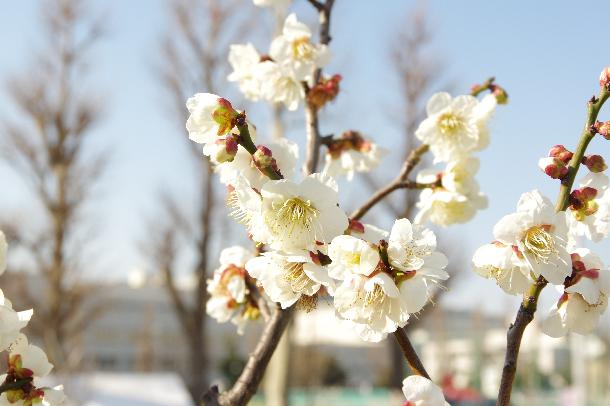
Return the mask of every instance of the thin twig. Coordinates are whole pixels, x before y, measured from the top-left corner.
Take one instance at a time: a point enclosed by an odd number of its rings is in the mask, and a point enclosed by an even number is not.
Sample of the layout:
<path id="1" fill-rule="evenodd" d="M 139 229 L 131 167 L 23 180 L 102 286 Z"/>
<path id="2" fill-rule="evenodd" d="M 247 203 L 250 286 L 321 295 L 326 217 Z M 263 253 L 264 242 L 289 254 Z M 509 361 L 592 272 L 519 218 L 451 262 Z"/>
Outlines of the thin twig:
<path id="1" fill-rule="evenodd" d="M 428 379 L 431 379 L 425 368 L 422 363 L 403 328 L 399 328 L 393 333 L 410 367 L 415 373 Z"/>
<path id="2" fill-rule="evenodd" d="M 306 150 L 306 157 L 303 169 L 303 172 L 307 175 L 315 172 L 319 159 L 319 152 L 322 138 L 320 134 L 318 118 L 318 109 L 310 103 L 306 103 L 305 109 L 306 119 L 306 133 L 307 137 Z M 315 0 L 310 0 L 310 3 L 319 11 L 320 29 L 320 45 L 327 45 L 331 42 L 330 29 L 330 16 L 335 0 L 328 0 L 323 4 Z M 318 83 L 321 75 L 321 68 L 316 68 L 313 73 L 314 84 Z"/>
<path id="3" fill-rule="evenodd" d="M 507 348 L 497 402 L 497 406 L 509 406 L 512 389 L 515 376 L 520 345 L 526 327 L 533 319 L 540 293 L 547 284 L 545 279 L 541 276 L 530 288 L 529 292 L 525 295 L 514 322 L 509 328 L 507 334 Z M 569 198 L 576 174 L 579 168 L 586 149 L 596 133 L 592 127 L 596 121 L 600 109 L 610 96 L 610 91 L 603 86 L 598 98 L 594 97 L 589 101 L 587 117 L 583 131 L 576 150 L 570 162 L 568 175 L 562 181 L 560 192 L 556 204 L 556 212 L 565 211 L 569 204 Z"/>
<path id="4" fill-rule="evenodd" d="M 401 171 L 395 179 L 380 189 L 371 196 L 369 200 L 351 214 L 350 218 L 356 220 L 362 218 L 369 210 L 394 191 L 400 189 L 408 188 L 412 186 L 417 186 L 422 185 L 422 187 L 412 187 L 419 189 L 432 186 L 430 185 L 420 184 L 406 180 L 415 167 L 420 161 L 423 154 L 428 151 L 429 147 L 425 143 L 411 152 L 408 158 L 405 162 Z"/>

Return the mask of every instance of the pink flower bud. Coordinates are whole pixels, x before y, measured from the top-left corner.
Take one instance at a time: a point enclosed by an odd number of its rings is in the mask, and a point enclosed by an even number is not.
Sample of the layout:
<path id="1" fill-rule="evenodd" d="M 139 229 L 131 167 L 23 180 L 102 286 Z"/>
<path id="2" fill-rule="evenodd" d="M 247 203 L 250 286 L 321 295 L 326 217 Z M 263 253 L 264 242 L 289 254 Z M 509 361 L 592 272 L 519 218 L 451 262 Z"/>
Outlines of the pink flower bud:
<path id="1" fill-rule="evenodd" d="M 270 169 L 277 170 L 277 165 L 275 160 L 272 155 L 272 151 L 264 145 L 258 145 L 256 152 L 252 156 L 254 162 L 257 167 L 262 171 L 266 169 Z"/>
<path id="2" fill-rule="evenodd" d="M 319 83 L 318 83 L 309 90 L 307 94 L 307 99 L 308 103 L 318 109 L 322 108 L 327 103 L 335 99 L 338 94 L 340 89 L 339 84 L 342 79 L 341 75 L 336 74 L 329 78 L 322 78 Z"/>
<path id="3" fill-rule="evenodd" d="M 610 121 L 602 122 L 597 121 L 594 126 L 597 132 L 605 138 L 610 140 Z"/>
<path id="4" fill-rule="evenodd" d="M 564 162 L 558 158 L 552 157 L 548 157 L 539 159 L 539 166 L 543 172 L 553 179 L 561 179 L 568 173 L 568 169 Z"/>
<path id="5" fill-rule="evenodd" d="M 554 157 L 559 159 L 565 163 L 566 164 L 568 164 L 571 159 L 573 155 L 573 153 L 568 150 L 562 145 L 554 145 L 549 152 L 549 157 Z"/>
<path id="6" fill-rule="evenodd" d="M 232 162 L 234 159 L 238 150 L 238 144 L 234 136 L 229 135 L 223 139 L 219 139 L 215 141 L 215 152 L 213 158 L 216 162 L 220 163 L 227 162 Z"/>
<path id="7" fill-rule="evenodd" d="M 360 222 L 359 221 L 350 219 L 349 221 L 348 230 L 352 232 L 360 233 L 361 234 L 365 232 L 364 225 Z"/>
<path id="8" fill-rule="evenodd" d="M 605 67 L 602 71 L 599 79 L 601 88 L 602 87 L 608 89 L 608 88 L 610 81 L 610 67 Z"/>
<path id="9" fill-rule="evenodd" d="M 602 172 L 608 168 L 603 157 L 599 155 L 591 155 L 583 157 L 583 162 L 592 173 L 598 173 Z"/>

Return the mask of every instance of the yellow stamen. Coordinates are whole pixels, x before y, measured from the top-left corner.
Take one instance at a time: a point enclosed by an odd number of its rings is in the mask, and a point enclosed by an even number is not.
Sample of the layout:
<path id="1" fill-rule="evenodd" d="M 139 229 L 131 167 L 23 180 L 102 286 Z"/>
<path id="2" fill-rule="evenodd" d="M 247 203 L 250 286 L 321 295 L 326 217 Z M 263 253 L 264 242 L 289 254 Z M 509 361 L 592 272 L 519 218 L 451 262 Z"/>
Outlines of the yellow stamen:
<path id="1" fill-rule="evenodd" d="M 284 275 L 284 279 L 291 284 L 291 289 L 295 292 L 303 292 L 311 289 L 316 283 L 316 282 L 310 279 L 304 271 L 302 263 L 287 263 L 285 268 L 286 272 Z"/>
<path id="2" fill-rule="evenodd" d="M 464 123 L 463 119 L 459 116 L 453 113 L 443 113 L 438 119 L 437 124 L 440 131 L 443 135 L 453 135 L 460 131 L 464 127 Z"/>
<path id="3" fill-rule="evenodd" d="M 311 60 L 314 55 L 314 48 L 310 41 L 308 37 L 303 37 L 293 41 L 292 44 L 293 58 L 301 60 Z"/>
<path id="4" fill-rule="evenodd" d="M 554 240 L 550 233 L 542 226 L 536 226 L 527 230 L 523 241 L 525 246 L 526 251 L 533 255 L 533 256 L 538 263 L 548 263 L 551 256 L 557 252 Z"/>

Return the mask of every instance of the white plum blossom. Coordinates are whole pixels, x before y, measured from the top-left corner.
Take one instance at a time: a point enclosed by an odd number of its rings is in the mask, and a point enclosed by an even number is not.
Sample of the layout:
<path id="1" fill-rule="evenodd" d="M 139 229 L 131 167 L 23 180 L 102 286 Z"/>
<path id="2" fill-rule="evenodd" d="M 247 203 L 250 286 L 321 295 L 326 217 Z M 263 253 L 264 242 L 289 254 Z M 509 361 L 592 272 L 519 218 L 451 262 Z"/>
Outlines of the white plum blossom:
<path id="1" fill-rule="evenodd" d="M 443 270 L 447 265 L 446 256 L 436 251 L 436 240 L 431 231 L 413 225 L 406 219 L 400 219 L 394 225 L 387 244 L 387 264 L 381 259 L 380 246 L 349 235 L 343 235 L 334 238 L 328 248 L 328 254 L 332 262 L 329 266 L 329 273 L 331 277 L 342 281 L 335 291 L 334 304 L 338 314 L 343 318 L 357 324 L 356 329 L 362 338 L 368 341 L 379 341 L 387 334 L 406 324 L 410 314 L 419 312 L 428 300 L 432 285 L 448 278 L 448 274 Z"/>
<path id="2" fill-rule="evenodd" d="M 311 42 L 311 31 L 308 26 L 297 20 L 296 15 L 293 13 L 288 15 L 284 23 L 282 34 L 278 36 L 272 41 L 270 49 L 270 57 L 279 65 L 288 69 L 296 81 L 310 81 L 314 68 L 323 66 L 328 62 L 330 55 L 326 45 L 315 44 Z"/>
<path id="3" fill-rule="evenodd" d="M 418 183 L 429 184 L 439 184 L 421 191 L 417 206 L 420 210 L 415 218 L 415 223 L 423 223 L 428 221 L 441 226 L 468 222 L 478 211 L 487 208 L 487 197 L 481 193 L 478 184 L 474 177 L 479 168 L 479 159 L 472 157 L 463 157 L 449 162 L 442 173 L 430 168 L 419 172 L 416 179 Z"/>
<path id="4" fill-rule="evenodd" d="M 20 367 L 29 370 L 36 377 L 42 378 L 48 375 L 53 368 L 52 364 L 48 362 L 48 358 L 42 349 L 35 345 L 29 344 L 26 335 L 20 334 L 19 338 L 12 344 L 9 350 L 9 355 L 12 361 L 15 357 L 19 357 Z"/>
<path id="5" fill-rule="evenodd" d="M 497 98 L 492 94 L 487 94 L 477 104 L 474 109 L 474 115 L 477 117 L 476 121 L 479 133 L 477 145 L 475 147 L 475 151 L 480 151 L 486 148 L 490 142 L 489 130 L 487 125 L 497 106 Z"/>
<path id="6" fill-rule="evenodd" d="M 261 213 L 262 221 L 257 221 L 257 226 L 251 230 L 254 241 L 270 244 L 273 249 L 289 252 L 302 249 L 315 250 L 318 243 L 326 243 L 330 241 L 336 236 L 342 234 L 348 228 L 348 220 L 346 215 L 338 206 L 338 188 L 333 179 L 316 174 L 307 176 L 300 184 L 287 180 L 268 181 L 261 189 L 262 203 Z"/>
<path id="7" fill-rule="evenodd" d="M 282 103 L 290 111 L 294 111 L 298 108 L 299 104 L 305 97 L 305 90 L 301 81 L 293 75 L 293 73 L 286 65 L 282 65 L 272 61 L 265 61 L 258 64 L 255 68 L 255 74 L 258 78 L 260 85 L 260 91 L 261 97 L 271 103 Z"/>
<path id="8" fill-rule="evenodd" d="M 325 267 L 321 265 L 317 259 L 316 254 L 303 250 L 289 253 L 275 251 L 267 252 L 246 262 L 246 269 L 250 275 L 258 280 L 271 300 L 280 304 L 283 309 L 288 308 L 304 295 L 312 297 L 324 286 L 332 293 L 334 284 Z"/>
<path id="9" fill-rule="evenodd" d="M 364 324 L 376 334 L 371 337 L 376 340 L 383 338 L 384 334 L 394 332 L 397 328 L 405 325 L 409 317 L 408 312 L 403 308 L 400 298 L 400 293 L 391 276 L 384 272 L 372 272 L 368 275 L 349 273 L 335 291 L 334 300 L 334 306 L 340 316 L 355 323 Z"/>
<path id="10" fill-rule="evenodd" d="M 349 235 L 341 235 L 334 238 L 329 245 L 328 250 L 328 255 L 332 261 L 329 267 L 329 273 L 332 278 L 340 280 L 344 280 L 351 274 L 357 274 L 367 276 L 371 274 L 376 268 L 380 260 L 378 248 L 365 240 Z"/>
<path id="11" fill-rule="evenodd" d="M 432 288 L 440 282 L 449 278 L 449 274 L 444 270 L 448 266 L 448 261 L 445 255 L 436 250 L 437 246 L 435 235 L 432 231 L 417 224 L 411 224 L 408 219 L 400 219 L 395 221 L 390 234 L 387 251 L 390 265 L 401 273 L 397 276 L 397 285 L 400 291 L 402 303 L 408 313 L 418 313 L 429 299 Z"/>
<path id="12" fill-rule="evenodd" d="M 563 284 L 565 278 L 571 274 L 571 262 L 570 255 L 567 250 L 567 229 L 565 213 L 556 213 L 553 205 L 548 198 L 541 195 L 539 191 L 534 191 L 522 194 L 515 213 L 504 216 L 495 226 L 493 231 L 495 240 L 506 245 L 515 246 L 529 266 L 533 274 L 537 277 L 541 275 L 552 284 L 559 285 Z"/>
<path id="13" fill-rule="evenodd" d="M 261 57 L 255 47 L 250 43 L 246 44 L 231 44 L 228 59 L 233 71 L 229 74 L 227 79 L 233 82 L 237 82 L 241 91 L 247 99 L 254 101 L 259 100 L 261 91 L 261 84 L 257 72 L 257 67 L 260 62 Z"/>
<path id="14" fill-rule="evenodd" d="M 582 199 L 582 207 L 577 209 L 571 206 L 567 209 L 566 213 L 569 229 L 570 236 L 575 239 L 584 236 L 588 239 L 597 242 L 608 236 L 610 228 L 610 191 L 608 187 L 609 180 L 607 176 L 601 173 L 588 173 L 579 183 L 580 188 L 593 188 L 596 192 L 594 196 Z"/>
<path id="15" fill-rule="evenodd" d="M 337 139 L 333 139 L 327 144 L 328 150 L 325 156 L 325 165 L 322 173 L 335 177 L 339 175 L 345 175 L 348 180 L 352 180 L 355 172 L 368 172 L 377 167 L 382 157 L 386 155 L 389 151 L 364 138 L 358 131 L 346 131 Z"/>
<path id="16" fill-rule="evenodd" d="M 477 181 L 475 180 L 474 175 L 478 172 L 480 165 L 479 159 L 474 157 L 465 157 L 459 159 L 450 161 L 441 175 L 441 184 L 443 188 L 449 191 L 463 195 L 470 196 L 478 194 L 480 189 Z M 423 175 L 426 171 L 422 171 L 419 175 Z"/>
<path id="17" fill-rule="evenodd" d="M 407 401 L 404 406 L 450 406 L 448 402 L 446 402 L 441 388 L 425 377 L 417 375 L 412 375 L 403 380 L 402 389 L 404 395 Z"/>
<path id="18" fill-rule="evenodd" d="M 434 162 L 445 162 L 466 156 L 475 151 L 482 149 L 488 142 L 488 136 L 485 126 L 493 108 L 488 100 L 479 102 L 475 97 L 468 95 L 463 95 L 452 98 L 450 94 L 445 92 L 441 92 L 433 95 L 429 100 L 426 108 L 428 116 L 419 126 L 415 134 L 422 142 L 429 145 L 434 157 Z"/>
<path id="19" fill-rule="evenodd" d="M 262 198 L 257 190 L 251 186 L 249 182 L 244 178 L 240 177 L 236 177 L 228 186 L 229 190 L 227 196 L 226 202 L 229 209 L 230 209 L 229 216 L 233 218 L 239 223 L 244 225 L 248 231 L 256 227 L 262 227 L 262 218 L 260 215 L 262 207 Z"/>
<path id="20" fill-rule="evenodd" d="M 242 179 L 246 180 L 251 187 L 260 191 L 264 184 L 270 179 L 260 171 L 256 166 L 250 153 L 240 146 L 234 158 L 231 162 L 225 162 L 216 166 L 215 170 L 219 175 L 221 183 L 228 185 L 234 185 Z M 266 144 L 271 151 L 280 171 L 285 178 L 292 178 L 295 170 L 298 158 L 298 147 L 296 143 L 286 139 L 282 139 Z"/>
<path id="21" fill-rule="evenodd" d="M 561 337 L 570 332 L 581 334 L 588 334 L 594 330 L 598 323 L 601 315 L 606 309 L 608 304 L 607 295 L 601 295 L 599 301 L 595 304 L 589 304 L 579 293 L 564 293 L 558 302 L 551 309 L 546 317 L 542 322 L 541 328 L 544 333 L 552 337 Z"/>
<path id="22" fill-rule="evenodd" d="M 190 114 L 186 123 L 186 127 L 189 134 L 189 138 L 194 141 L 201 144 L 213 143 L 218 137 L 231 132 L 232 126 L 228 128 L 221 128 L 219 124 L 213 117 L 214 113 L 221 107 L 222 98 L 217 95 L 209 93 L 197 93 L 186 101 L 186 106 Z"/>
<path id="23" fill-rule="evenodd" d="M 349 181 L 353 180 L 355 172 L 369 172 L 376 168 L 379 164 L 381 159 L 388 151 L 376 145 L 371 143 L 367 149 L 363 150 L 349 149 L 340 151 L 336 157 L 329 153 L 325 154 L 325 164 L 322 172 L 331 176 L 336 177 L 343 174 Z"/>
<path id="24" fill-rule="evenodd" d="M 445 227 L 454 224 L 465 223 L 473 218 L 477 211 L 487 208 L 488 204 L 487 197 L 481 193 L 476 194 L 472 196 L 467 196 L 441 189 L 428 188 L 423 190 L 420 194 L 420 199 L 416 206 L 419 210 L 414 221 L 422 224 L 428 221 L 434 224 Z"/>
<path id="25" fill-rule="evenodd" d="M 585 248 L 574 249 L 571 255 L 573 273 L 568 284 L 569 286 L 565 288 L 565 292 L 569 294 L 579 293 L 585 301 L 591 305 L 595 305 L 599 303 L 603 296 L 610 294 L 610 271 L 604 265 L 600 257 L 589 250 Z"/>
<path id="26" fill-rule="evenodd" d="M 0 288 L 0 351 L 4 351 L 20 337 L 20 330 L 26 326 L 31 318 L 33 311 L 31 310 L 17 312 L 14 310 L 10 301 L 4 297 L 2 290 Z"/>
<path id="27" fill-rule="evenodd" d="M 230 320 L 238 326 L 238 333 L 243 333 L 243 321 L 249 319 L 255 319 L 258 315 L 258 309 L 253 307 L 249 300 L 248 296 L 249 290 L 245 280 L 246 276 L 245 265 L 254 255 L 248 250 L 240 246 L 234 246 L 223 249 L 220 255 L 220 267 L 215 270 L 213 278 L 208 280 L 207 292 L 211 295 L 206 304 L 206 312 L 220 323 L 226 322 Z"/>
<path id="28" fill-rule="evenodd" d="M 495 279 L 497 283 L 506 293 L 514 295 L 526 293 L 532 283 L 534 282 L 530 275 L 530 267 L 521 255 L 511 246 L 505 245 L 499 242 L 494 242 L 482 246 L 475 252 L 472 261 L 473 268 L 480 276 L 491 279 Z"/>

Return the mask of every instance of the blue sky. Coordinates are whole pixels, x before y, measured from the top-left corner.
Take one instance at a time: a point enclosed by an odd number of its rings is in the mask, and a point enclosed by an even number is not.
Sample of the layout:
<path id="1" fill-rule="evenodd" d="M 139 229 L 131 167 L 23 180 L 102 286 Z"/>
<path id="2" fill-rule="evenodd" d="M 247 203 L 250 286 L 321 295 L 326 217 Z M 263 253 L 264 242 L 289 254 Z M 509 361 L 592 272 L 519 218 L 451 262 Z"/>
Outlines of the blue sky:
<path id="1" fill-rule="evenodd" d="M 606 2 L 549 2 L 429 1 L 430 24 L 435 37 L 432 52 L 446 64 L 445 77 L 454 80 L 456 91 L 467 92 L 471 84 L 494 75 L 510 94 L 510 105 L 500 107 L 492 123 L 492 141 L 490 147 L 481 153 L 481 170 L 478 177 L 482 191 L 488 195 L 490 205 L 469 224 L 450 228 L 438 235 L 469 255 L 480 245 L 490 240 L 493 225 L 503 215 L 513 211 L 520 194 L 538 187 L 554 201 L 559 185 L 544 176 L 537 168 L 537 161 L 552 145 L 562 143 L 573 149 L 584 121 L 586 101 L 598 90 L 597 78 L 602 68 L 610 64 L 604 41 L 596 29 L 606 21 L 599 10 L 607 10 Z M 99 190 L 99 198 L 88 207 L 98 233 L 95 273 L 119 278 L 135 267 L 146 264 L 136 245 L 145 233 L 145 220 L 155 214 L 156 192 L 164 188 L 183 197 L 187 207 L 194 197 L 188 174 L 194 169 L 184 160 L 185 146 L 174 135 L 180 128 L 170 121 L 161 89 L 153 73 L 153 64 L 158 61 L 157 43 L 167 25 L 167 2 L 159 0 L 95 1 L 94 6 L 107 14 L 109 35 L 92 56 L 92 79 L 88 87 L 94 96 L 109 100 L 105 121 L 95 130 L 90 149 L 111 147 L 114 161 Z M 390 46 L 415 1 L 395 1 L 337 0 L 332 29 L 334 59 L 328 70 L 343 74 L 342 94 L 323 116 L 322 131 L 339 133 L 347 128 L 360 129 L 389 149 L 403 136 L 386 112 L 400 100 L 389 58 Z M 40 43 L 38 11 L 41 1 L 28 0 L 2 3 L 0 15 L 0 45 L 4 56 L 0 68 L 0 81 L 4 82 L 30 62 L 29 52 Z M 15 179 L 15 174 L 0 164 L 0 183 L 3 187 L 0 211 L 36 222 L 35 209 L 23 185 Z M 457 306 L 474 305 L 499 292 L 493 283 L 467 276 L 450 294 L 449 302 Z M 314 22 L 314 14 L 304 0 L 298 0 L 293 8 L 301 19 Z M 12 115 L 4 91 L 0 93 L 0 116 Z M 590 150 L 602 154 L 608 147 L 600 137 L 592 143 Z M 610 263 L 609 244 L 601 243 L 598 251 Z M 266 114 L 251 117 L 264 131 Z M 393 166 L 382 175 L 388 178 L 398 166 L 398 157 L 392 157 Z M 293 130 L 290 137 L 302 143 L 303 130 Z M 348 209 L 362 192 L 351 190 Z M 298 123 L 303 115 L 300 110 L 288 119 Z M 250 0 L 243 0 L 244 8 L 252 7 Z M 389 227 L 390 219 L 379 225 Z"/>

